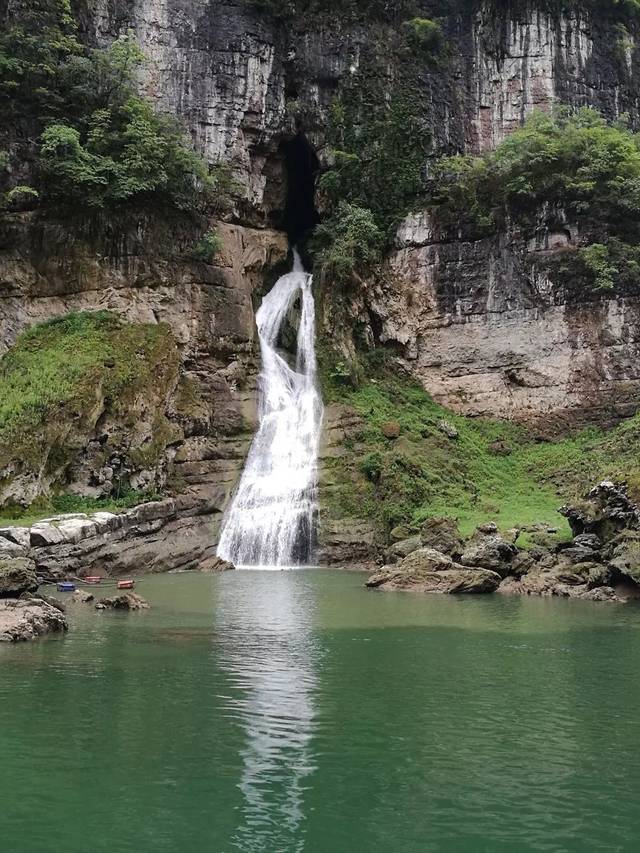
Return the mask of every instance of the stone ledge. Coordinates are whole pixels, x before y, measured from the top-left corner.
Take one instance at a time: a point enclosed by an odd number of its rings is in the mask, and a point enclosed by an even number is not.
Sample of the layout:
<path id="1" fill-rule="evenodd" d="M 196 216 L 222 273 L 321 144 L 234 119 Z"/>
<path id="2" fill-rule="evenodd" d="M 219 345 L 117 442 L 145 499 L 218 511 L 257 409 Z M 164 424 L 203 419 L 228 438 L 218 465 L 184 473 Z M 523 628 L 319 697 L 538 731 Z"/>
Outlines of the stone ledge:
<path id="1" fill-rule="evenodd" d="M 197 497 L 183 495 L 139 505 L 120 513 L 64 514 L 39 521 L 28 528 L 9 527 L 0 529 L 0 555 L 26 557 L 34 562 L 39 576 L 47 581 L 55 581 L 68 575 L 83 576 L 94 574 L 118 575 L 190 569 L 215 556 L 218 526 L 221 515 L 209 502 Z"/>

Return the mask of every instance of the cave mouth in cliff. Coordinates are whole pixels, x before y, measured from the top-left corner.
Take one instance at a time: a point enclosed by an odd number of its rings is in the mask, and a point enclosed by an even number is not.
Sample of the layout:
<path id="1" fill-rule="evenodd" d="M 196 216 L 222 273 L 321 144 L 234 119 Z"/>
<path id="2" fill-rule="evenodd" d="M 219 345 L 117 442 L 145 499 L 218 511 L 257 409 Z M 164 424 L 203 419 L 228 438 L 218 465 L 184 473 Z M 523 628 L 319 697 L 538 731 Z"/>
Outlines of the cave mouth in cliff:
<path id="1" fill-rule="evenodd" d="M 303 131 L 299 130 L 294 137 L 281 143 L 281 152 L 285 165 L 287 184 L 286 201 L 283 218 L 283 227 L 292 246 L 299 245 L 308 233 L 320 220 L 315 204 L 315 186 L 320 164 L 315 151 L 307 139 Z"/>

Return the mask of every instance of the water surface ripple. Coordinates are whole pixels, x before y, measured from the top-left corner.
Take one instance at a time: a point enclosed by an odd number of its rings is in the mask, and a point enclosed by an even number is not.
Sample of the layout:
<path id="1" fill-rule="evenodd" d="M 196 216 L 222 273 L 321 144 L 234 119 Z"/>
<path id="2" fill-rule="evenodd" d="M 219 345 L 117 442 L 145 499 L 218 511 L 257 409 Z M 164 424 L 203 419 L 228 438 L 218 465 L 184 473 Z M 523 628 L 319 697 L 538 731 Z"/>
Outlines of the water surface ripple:
<path id="1" fill-rule="evenodd" d="M 640 757 L 636 748 L 640 645 L 640 607 L 493 596 L 458 598 L 365 592 L 360 574 L 315 571 L 247 572 L 146 578 L 138 586 L 154 608 L 142 614 L 102 614 L 80 606 L 71 610 L 72 630 L 66 638 L 0 649 L 0 849 L 9 853 L 177 853 L 356 853 L 493 853 L 635 851 L 640 833 Z"/>

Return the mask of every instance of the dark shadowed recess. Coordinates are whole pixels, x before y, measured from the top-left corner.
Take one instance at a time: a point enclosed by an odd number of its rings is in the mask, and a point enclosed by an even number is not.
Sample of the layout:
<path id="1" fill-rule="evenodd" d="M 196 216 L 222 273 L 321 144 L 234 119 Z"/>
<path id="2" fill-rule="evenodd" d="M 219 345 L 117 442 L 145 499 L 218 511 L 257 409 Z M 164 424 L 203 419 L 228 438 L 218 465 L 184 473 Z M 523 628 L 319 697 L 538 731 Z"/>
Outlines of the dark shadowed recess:
<path id="1" fill-rule="evenodd" d="M 316 176 L 319 170 L 319 160 L 303 131 L 299 131 L 294 137 L 281 143 L 280 149 L 284 160 L 287 179 L 287 194 L 282 226 L 287 233 L 292 246 L 302 244 L 309 231 L 319 222 L 319 216 L 315 206 L 315 186 Z"/>

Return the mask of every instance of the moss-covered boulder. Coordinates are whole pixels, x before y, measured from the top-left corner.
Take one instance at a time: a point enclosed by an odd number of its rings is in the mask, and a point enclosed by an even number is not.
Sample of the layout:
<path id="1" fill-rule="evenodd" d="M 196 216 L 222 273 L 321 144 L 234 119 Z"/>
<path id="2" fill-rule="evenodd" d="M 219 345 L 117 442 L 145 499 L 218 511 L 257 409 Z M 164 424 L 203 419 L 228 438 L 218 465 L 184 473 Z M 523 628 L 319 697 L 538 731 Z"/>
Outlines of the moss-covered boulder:
<path id="1" fill-rule="evenodd" d="M 455 519 L 446 517 L 434 517 L 426 519 L 420 533 L 422 545 L 430 547 L 455 558 L 459 558 L 465 548 Z"/>
<path id="2" fill-rule="evenodd" d="M 0 360 L 0 505 L 13 504 L 26 505 L 54 491 L 69 487 L 72 492 L 94 498 L 120 492 L 137 478 L 146 486 L 155 487 L 166 447 L 183 434 L 168 417 L 169 405 L 178 384 L 180 359 L 177 347 L 169 328 L 162 324 L 132 324 L 107 311 L 71 313 L 35 326 L 22 333 Z"/>
<path id="3" fill-rule="evenodd" d="M 366 583 L 367 587 L 389 591 L 396 590 L 447 594 L 468 593 L 489 593 L 498 589 L 501 579 L 498 574 L 487 569 L 466 567 L 456 563 L 449 557 L 431 548 L 422 548 L 410 554 L 396 566 L 386 567 L 370 577 Z"/>

